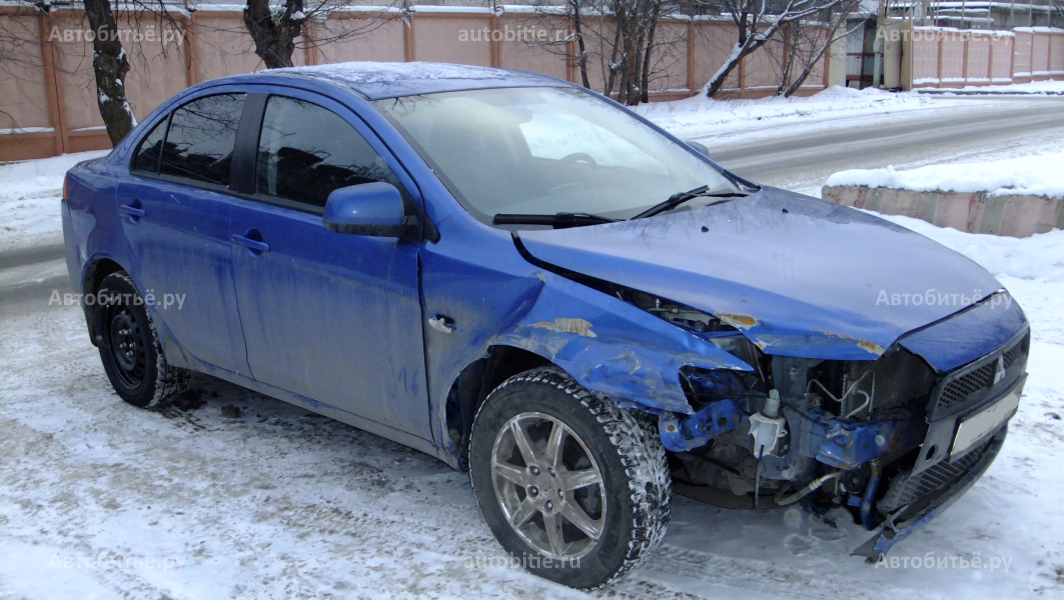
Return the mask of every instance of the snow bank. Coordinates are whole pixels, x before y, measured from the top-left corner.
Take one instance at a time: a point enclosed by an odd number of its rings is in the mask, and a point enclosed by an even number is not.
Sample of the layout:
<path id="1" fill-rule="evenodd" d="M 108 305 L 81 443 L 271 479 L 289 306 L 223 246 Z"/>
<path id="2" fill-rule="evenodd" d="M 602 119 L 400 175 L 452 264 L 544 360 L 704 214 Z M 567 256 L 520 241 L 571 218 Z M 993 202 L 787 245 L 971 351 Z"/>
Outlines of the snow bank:
<path id="1" fill-rule="evenodd" d="M 24 161 L 0 165 L 0 207 L 6 217 L 0 229 L 0 251 L 30 246 L 62 243 L 62 232 L 58 229 L 59 205 L 65 173 L 78 162 L 107 155 L 109 151 L 95 151 L 58 156 L 47 159 Z"/>
<path id="2" fill-rule="evenodd" d="M 752 100 L 713 100 L 700 95 L 678 101 L 649 103 L 636 106 L 633 110 L 666 129 L 686 139 L 716 135 L 747 126 L 754 122 L 768 121 L 779 125 L 811 121 L 820 118 L 840 118 L 916 109 L 929 105 L 933 100 L 915 93 L 893 93 L 870 88 L 863 90 L 833 86 L 811 96 L 786 98 L 775 96 Z"/>
<path id="3" fill-rule="evenodd" d="M 885 215 L 871 211 L 863 211 L 881 218 L 891 221 L 932 239 L 968 257 L 998 277 L 1010 277 L 1023 280 L 1064 283 L 1064 230 L 1056 230 L 1023 238 L 969 233 L 950 228 L 939 227 L 918 219 L 904 216 Z"/>
<path id="4" fill-rule="evenodd" d="M 1032 94 L 1036 95 L 1043 94 L 1064 94 L 1064 81 L 1059 81 L 1047 80 L 1018 84 L 982 86 L 967 86 L 958 90 L 964 92 L 974 92 L 992 94 Z"/>
<path id="5" fill-rule="evenodd" d="M 46 159 L 22 161 L 0 165 L 0 203 L 6 205 L 10 202 L 31 198 L 52 196 L 57 197 L 61 195 L 64 176 L 69 169 L 79 162 L 107 155 L 109 151 L 95 151 L 63 155 Z"/>
<path id="6" fill-rule="evenodd" d="M 947 165 L 933 165 L 900 172 L 889 165 L 886 169 L 848 170 L 833 174 L 825 184 L 829 186 L 839 186 L 850 185 L 904 189 L 920 191 L 949 191 L 969 193 L 988 192 L 992 195 L 1033 195 L 1064 199 L 1064 172 L 1060 169 L 1064 161 L 1064 152 L 1059 152 L 984 163 L 966 163 Z"/>

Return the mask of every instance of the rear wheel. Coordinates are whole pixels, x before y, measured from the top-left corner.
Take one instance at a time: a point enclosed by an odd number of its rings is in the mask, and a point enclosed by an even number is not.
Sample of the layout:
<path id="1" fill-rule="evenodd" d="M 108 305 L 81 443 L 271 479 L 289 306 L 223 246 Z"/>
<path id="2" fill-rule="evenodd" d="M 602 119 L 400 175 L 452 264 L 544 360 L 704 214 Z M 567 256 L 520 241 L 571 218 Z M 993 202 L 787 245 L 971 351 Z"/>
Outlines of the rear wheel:
<path id="1" fill-rule="evenodd" d="M 165 359 L 156 331 L 149 317 L 142 297 L 127 274 L 120 272 L 106 276 L 96 297 L 99 303 L 94 312 L 95 331 L 99 338 L 97 344 L 105 370 L 112 385 L 122 399 L 135 406 L 144 408 L 154 406 L 169 400 L 186 390 L 189 382 L 189 374 L 186 370 L 170 366 Z"/>
<path id="2" fill-rule="evenodd" d="M 473 428 L 470 450 L 471 477 L 478 504 L 496 537 L 517 564 L 542 577 L 576 588 L 593 588 L 611 582 L 642 562 L 660 544 L 670 516 L 671 482 L 663 448 L 654 427 L 640 415 L 616 408 L 608 399 L 597 398 L 562 371 L 548 366 L 513 376 L 493 392 L 479 410 Z"/>

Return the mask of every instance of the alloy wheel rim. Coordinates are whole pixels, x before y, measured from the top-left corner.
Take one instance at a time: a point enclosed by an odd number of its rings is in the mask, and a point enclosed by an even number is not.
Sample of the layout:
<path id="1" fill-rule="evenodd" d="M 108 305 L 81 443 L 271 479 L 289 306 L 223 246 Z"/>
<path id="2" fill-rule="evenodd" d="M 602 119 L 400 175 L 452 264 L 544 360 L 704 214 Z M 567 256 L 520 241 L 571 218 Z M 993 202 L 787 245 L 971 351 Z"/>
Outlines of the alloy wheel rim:
<path id="1" fill-rule="evenodd" d="M 601 470 L 582 439 L 559 419 L 542 413 L 528 411 L 511 418 L 497 433 L 492 449 L 491 470 L 496 498 L 508 523 L 521 539 L 539 553 L 552 558 L 572 560 L 584 556 L 593 550 L 603 535 L 607 510 L 605 490 Z"/>

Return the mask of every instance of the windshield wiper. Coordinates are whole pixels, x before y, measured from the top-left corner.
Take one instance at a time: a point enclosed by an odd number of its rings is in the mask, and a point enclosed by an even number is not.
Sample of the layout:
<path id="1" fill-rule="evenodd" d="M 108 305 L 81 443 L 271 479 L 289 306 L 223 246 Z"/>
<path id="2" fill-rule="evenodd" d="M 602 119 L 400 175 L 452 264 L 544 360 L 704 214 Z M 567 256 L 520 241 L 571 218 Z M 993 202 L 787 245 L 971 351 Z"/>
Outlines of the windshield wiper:
<path id="1" fill-rule="evenodd" d="M 727 198 L 748 196 L 748 194 L 734 192 L 714 193 L 709 193 L 708 186 L 702 186 L 686 192 L 681 192 L 674 194 L 664 201 L 631 218 L 637 219 L 650 217 L 675 208 L 688 201 L 695 198 L 704 197 Z"/>
<path id="2" fill-rule="evenodd" d="M 611 223 L 618 220 L 587 213 L 575 213 L 561 212 L 553 215 L 531 214 L 496 214 L 493 219 L 494 225 L 541 225 L 559 228 L 573 227 Z"/>

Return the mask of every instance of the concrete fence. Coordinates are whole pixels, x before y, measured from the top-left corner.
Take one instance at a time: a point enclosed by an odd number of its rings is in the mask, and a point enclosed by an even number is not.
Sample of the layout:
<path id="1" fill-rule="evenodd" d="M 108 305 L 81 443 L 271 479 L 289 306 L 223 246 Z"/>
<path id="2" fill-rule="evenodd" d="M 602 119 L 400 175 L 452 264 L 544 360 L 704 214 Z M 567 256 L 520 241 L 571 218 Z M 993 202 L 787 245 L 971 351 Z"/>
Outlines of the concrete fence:
<path id="1" fill-rule="evenodd" d="M 1041 27 L 1017 28 L 1011 31 L 962 30 L 932 27 L 912 27 L 899 30 L 902 36 L 909 39 L 903 44 L 902 85 L 908 89 L 931 88 L 957 88 L 969 86 L 998 85 L 1064 78 L 1064 29 Z"/>
<path id="2" fill-rule="evenodd" d="M 901 215 L 919 219 L 941 227 L 949 227 L 972 233 L 982 233 L 1022 238 L 1056 229 L 1064 229 L 1064 201 L 1056 198 L 1027 195 L 995 195 L 989 192 L 924 191 L 847 185 L 843 186 L 823 186 L 822 197 L 837 204 L 870 210 L 889 215 Z"/>
<path id="3" fill-rule="evenodd" d="M 293 58 L 294 65 L 312 65 L 360 60 L 445 62 L 526 70 L 578 83 L 581 74 L 566 57 L 576 55 L 576 43 L 565 40 L 571 28 L 565 17 L 539 14 L 530 7 L 507 7 L 497 13 L 485 8 L 415 7 L 410 13 L 373 7 L 332 12 L 323 22 L 310 22 Z M 0 56 L 20 56 L 0 70 L 0 161 L 19 160 L 111 147 L 98 112 L 87 20 L 79 9 L 57 9 L 46 15 L 27 7 L 0 7 L 0 30 L 19 34 L 0 37 Z M 171 95 L 201 81 L 263 69 L 242 22 L 239 5 L 232 10 L 202 10 L 190 13 L 175 9 L 165 17 L 120 12 L 117 16 L 131 65 L 125 86 L 136 117 L 142 118 Z M 738 36 L 730 21 L 708 18 L 663 19 L 657 34 L 658 45 L 653 57 L 652 100 L 669 100 L 693 96 L 726 59 Z M 782 48 L 779 44 L 748 57 L 731 76 L 720 98 L 751 98 L 775 94 Z M 799 94 L 812 94 L 831 84 L 845 85 L 844 62 L 840 60 L 822 60 Z M 592 67 L 589 74 L 591 87 L 602 90 L 605 73 Z M 587 26 L 608 30 L 612 25 L 609 17 L 591 17 Z M 588 49 L 592 54 L 603 51 L 591 38 Z"/>

